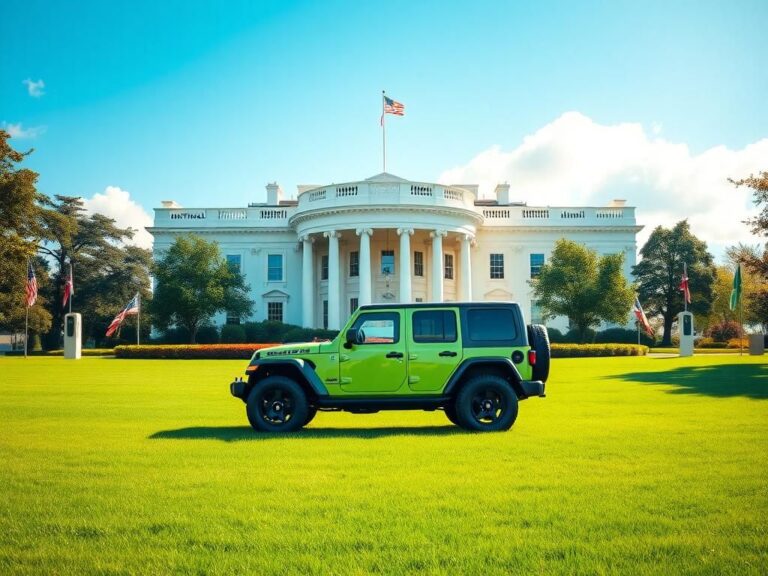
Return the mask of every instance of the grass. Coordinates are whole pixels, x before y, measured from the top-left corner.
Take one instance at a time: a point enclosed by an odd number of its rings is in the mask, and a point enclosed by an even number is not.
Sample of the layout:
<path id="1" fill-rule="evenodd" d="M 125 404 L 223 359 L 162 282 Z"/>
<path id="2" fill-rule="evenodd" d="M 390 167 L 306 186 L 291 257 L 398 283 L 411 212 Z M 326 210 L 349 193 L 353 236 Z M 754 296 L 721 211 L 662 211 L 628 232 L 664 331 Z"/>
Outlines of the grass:
<path id="1" fill-rule="evenodd" d="M 468 434 L 450 426 L 442 413 L 394 412 L 372 415 L 320 414 L 305 432 L 290 436 L 258 435 L 248 427 L 243 404 L 228 395 L 227 383 L 244 368 L 244 361 L 182 361 L 0 357 L 0 574 L 365 574 L 531 574 L 766 574 L 768 555 L 768 368 L 764 356 L 763 357 L 603 358 L 554 360 L 547 398 L 522 402 L 518 422 L 507 434 Z"/>

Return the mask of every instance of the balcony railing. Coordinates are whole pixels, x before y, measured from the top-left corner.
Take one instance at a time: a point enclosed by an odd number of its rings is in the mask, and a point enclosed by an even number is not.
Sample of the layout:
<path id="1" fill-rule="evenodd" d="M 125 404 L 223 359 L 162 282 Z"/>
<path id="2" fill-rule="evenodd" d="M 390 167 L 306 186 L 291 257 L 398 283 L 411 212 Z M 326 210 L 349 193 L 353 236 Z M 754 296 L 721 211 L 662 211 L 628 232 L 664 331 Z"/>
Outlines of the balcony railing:
<path id="1" fill-rule="evenodd" d="M 580 208 L 564 207 L 544 207 L 510 206 L 508 207 L 484 207 L 480 208 L 485 219 L 485 226 L 587 226 L 591 225 L 604 226 L 635 226 L 635 209 L 631 207 Z"/>
<path id="2" fill-rule="evenodd" d="M 430 183 L 406 182 L 365 181 L 353 183 L 334 185 L 308 190 L 299 195 L 297 212 L 334 207 L 377 204 L 443 206 L 474 209 L 475 195 L 470 191 L 459 188 Z"/>
<path id="3" fill-rule="evenodd" d="M 289 218 L 295 213 L 296 207 L 260 206 L 245 208 L 217 208 L 195 209 L 173 208 L 155 208 L 154 227 L 234 228 L 249 227 L 287 227 Z"/>

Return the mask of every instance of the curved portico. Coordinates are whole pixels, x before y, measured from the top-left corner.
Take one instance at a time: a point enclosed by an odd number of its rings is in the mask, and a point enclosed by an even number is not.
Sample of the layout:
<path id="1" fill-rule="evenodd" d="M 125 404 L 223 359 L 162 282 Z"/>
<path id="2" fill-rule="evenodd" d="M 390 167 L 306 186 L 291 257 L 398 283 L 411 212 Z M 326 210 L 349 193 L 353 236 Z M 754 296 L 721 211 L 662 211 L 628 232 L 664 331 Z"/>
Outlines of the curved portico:
<path id="1" fill-rule="evenodd" d="M 471 257 L 470 248 L 478 225 L 482 224 L 482 216 L 472 209 L 474 194 L 470 191 L 433 184 L 414 183 L 386 174 L 365 181 L 305 190 L 299 197 L 297 210 L 289 222 L 302 240 L 303 261 L 302 286 L 315 286 L 315 272 L 319 269 L 320 277 L 319 292 L 303 290 L 303 323 L 308 326 L 320 324 L 337 330 L 354 306 L 377 302 L 445 301 L 447 292 L 451 299 L 471 299 L 471 284 L 463 280 L 457 287 L 457 278 L 470 278 Z"/>

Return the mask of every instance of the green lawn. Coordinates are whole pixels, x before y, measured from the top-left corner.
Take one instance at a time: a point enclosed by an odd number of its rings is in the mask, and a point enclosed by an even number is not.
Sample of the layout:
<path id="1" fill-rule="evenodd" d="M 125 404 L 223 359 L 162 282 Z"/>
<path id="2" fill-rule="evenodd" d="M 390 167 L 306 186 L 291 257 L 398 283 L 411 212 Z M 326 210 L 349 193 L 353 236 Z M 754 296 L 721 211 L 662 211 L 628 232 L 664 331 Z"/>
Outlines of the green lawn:
<path id="1" fill-rule="evenodd" d="M 72 361 L 55 358 L 0 358 L 0 574 L 57 574 L 402 574 L 418 572 L 433 574 L 765 574 L 768 569 L 768 365 L 765 357 L 714 356 L 687 358 L 555 359 L 547 398 L 524 401 L 517 423 L 509 433 L 469 434 L 450 426 L 442 413 L 394 412 L 373 415 L 319 414 L 306 431 L 289 437 L 258 435 L 248 427 L 242 402 L 229 396 L 227 383 L 245 367 L 244 361 L 147 361 L 94 358 Z"/>

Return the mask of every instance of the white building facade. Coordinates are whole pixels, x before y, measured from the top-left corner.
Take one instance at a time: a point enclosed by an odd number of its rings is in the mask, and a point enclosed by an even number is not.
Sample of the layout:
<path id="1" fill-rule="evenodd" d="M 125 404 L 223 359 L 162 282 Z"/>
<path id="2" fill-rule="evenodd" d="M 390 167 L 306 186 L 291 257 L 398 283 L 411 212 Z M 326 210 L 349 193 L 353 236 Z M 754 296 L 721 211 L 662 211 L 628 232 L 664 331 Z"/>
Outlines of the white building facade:
<path id="1" fill-rule="evenodd" d="M 580 242 L 601 254 L 624 253 L 626 278 L 631 279 L 631 268 L 636 262 L 636 233 L 643 227 L 636 225 L 634 209 L 618 199 L 605 207 L 538 207 L 510 201 L 508 184 L 497 185 L 494 200 L 477 199 L 477 185 L 447 185 L 409 181 L 384 172 L 367 180 L 323 186 L 299 186 L 296 200 L 284 200 L 278 184 L 267 185 L 267 202 L 242 208 L 184 208 L 169 200 L 155 210 L 154 226 L 147 229 L 154 235 L 154 257 L 160 257 L 179 235 L 194 233 L 217 243 L 231 265 L 238 268 L 245 277 L 255 304 L 252 318 L 239 318 L 224 314 L 214 320 L 219 324 L 272 319 L 305 327 L 339 329 L 358 306 L 371 303 L 517 300 L 533 322 L 541 322 L 541 313 L 532 297 L 531 283 L 560 237 Z M 567 318 L 558 318 L 547 325 L 567 331 Z"/>

